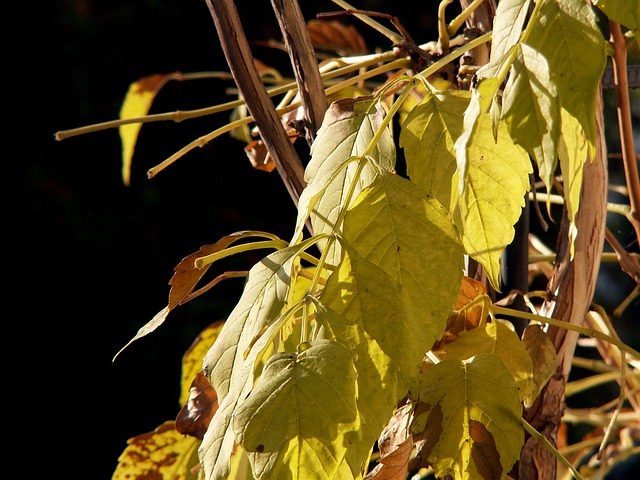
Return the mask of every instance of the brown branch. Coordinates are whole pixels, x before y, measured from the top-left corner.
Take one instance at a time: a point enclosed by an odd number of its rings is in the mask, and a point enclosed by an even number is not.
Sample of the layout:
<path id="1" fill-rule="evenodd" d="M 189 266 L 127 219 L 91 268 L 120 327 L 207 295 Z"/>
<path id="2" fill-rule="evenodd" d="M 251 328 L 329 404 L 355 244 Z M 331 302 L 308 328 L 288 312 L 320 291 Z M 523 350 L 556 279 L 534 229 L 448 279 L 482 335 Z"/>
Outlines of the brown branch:
<path id="1" fill-rule="evenodd" d="M 272 0 L 272 4 L 283 35 L 287 51 L 290 57 L 300 96 L 306 122 L 307 143 L 312 143 L 321 124 L 327 107 L 327 101 L 314 50 L 306 23 L 304 19 L 297 0 Z"/>
<path id="2" fill-rule="evenodd" d="M 305 185 L 303 166 L 286 132 L 256 68 L 237 10 L 232 0 L 206 0 L 210 12 L 213 18 L 221 45 L 232 74 L 246 105 L 258 128 L 261 136 L 280 175 L 296 206 L 300 195 Z"/>
<path id="3" fill-rule="evenodd" d="M 584 164 L 580 207 L 575 220 L 578 233 L 574 244 L 575 254 L 571 259 L 568 238 L 569 222 L 565 205 L 559 234 L 555 267 L 547 289 L 549 298 L 541 308 L 541 315 L 576 325 L 581 325 L 590 309 L 600 265 L 605 236 L 607 188 L 608 177 L 601 90 L 598 95 L 596 116 L 597 132 L 596 158 Z M 556 349 L 557 371 L 532 406 L 525 413 L 524 418 L 555 447 L 564 409 L 565 387 L 578 338 L 578 333 L 562 328 L 549 326 L 548 334 Z M 556 479 L 556 462 L 552 454 L 537 443 L 531 436 L 525 442 L 518 468 L 518 479 Z"/>
<path id="4" fill-rule="evenodd" d="M 636 233 L 636 237 L 640 240 L 640 180 L 638 172 L 631 121 L 627 67 L 627 46 L 619 24 L 609 20 L 611 38 L 609 42 L 613 45 L 614 53 L 612 59 L 614 74 L 614 81 L 618 106 L 617 108 L 623 161 L 626 181 L 629 193 L 630 205 L 630 213 L 629 218 Z"/>

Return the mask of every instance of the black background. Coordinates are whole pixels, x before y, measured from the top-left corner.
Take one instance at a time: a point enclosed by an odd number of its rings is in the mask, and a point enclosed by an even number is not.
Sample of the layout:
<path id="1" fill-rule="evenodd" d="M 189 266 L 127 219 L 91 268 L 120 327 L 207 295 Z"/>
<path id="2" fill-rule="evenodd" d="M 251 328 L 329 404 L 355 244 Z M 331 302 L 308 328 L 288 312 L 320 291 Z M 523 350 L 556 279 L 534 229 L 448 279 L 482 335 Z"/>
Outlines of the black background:
<path id="1" fill-rule="evenodd" d="M 227 71 L 212 20 L 204 0 L 164 1 L 65 1 L 13 2 L 4 21 L 14 27 L 5 31 L 5 62 L 4 143 L 5 213 L 9 216 L 5 269 L 7 279 L 5 355 L 9 405 L 7 422 L 27 457 L 20 467 L 40 478 L 46 472 L 68 478 L 109 480 L 128 438 L 149 431 L 177 415 L 181 357 L 204 326 L 229 314 L 241 291 L 242 280 L 227 280 L 206 296 L 174 311 L 159 330 L 129 346 L 112 365 L 112 357 L 167 303 L 170 279 L 180 259 L 232 232 L 247 229 L 270 231 L 288 240 L 293 230 L 296 211 L 277 174 L 257 171 L 250 166 L 241 143 L 226 136 L 192 152 L 150 181 L 145 172 L 191 141 L 228 122 L 227 113 L 179 123 L 167 122 L 143 125 L 133 162 L 132 184 L 127 189 L 121 181 L 121 148 L 117 130 L 108 130 L 55 142 L 54 132 L 116 119 L 130 83 L 151 73 Z M 233 84 L 216 80 L 167 83 L 156 99 L 150 113 L 201 108 L 229 100 L 224 90 Z M 416 14 L 418 2 L 369 2 L 358 6 L 396 15 L 419 43 L 435 39 L 432 16 Z M 237 2 L 249 40 L 280 38 L 270 2 Z M 606 284 L 600 291 L 600 304 L 615 305 L 633 288 L 628 278 L 606 269 Z M 286 54 L 256 46 L 255 55 L 289 75 Z M 320 11 L 338 10 L 331 2 L 300 2 L 308 19 Z M 357 23 L 371 47 L 390 48 L 386 40 Z M 637 340 L 638 322 L 622 331 L 624 340 Z M 622 223 L 616 228 L 623 241 L 633 237 L 629 227 Z M 248 257 L 240 268 L 247 268 L 256 257 Z"/>

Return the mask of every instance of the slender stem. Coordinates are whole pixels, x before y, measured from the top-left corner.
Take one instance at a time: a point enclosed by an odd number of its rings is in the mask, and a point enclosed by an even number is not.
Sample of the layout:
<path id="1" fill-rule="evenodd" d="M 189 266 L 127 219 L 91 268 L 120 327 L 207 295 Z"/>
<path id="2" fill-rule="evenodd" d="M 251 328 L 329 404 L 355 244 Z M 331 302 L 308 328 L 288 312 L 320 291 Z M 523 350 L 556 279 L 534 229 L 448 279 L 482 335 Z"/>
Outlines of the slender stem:
<path id="1" fill-rule="evenodd" d="M 194 262 L 195 268 L 201 269 L 210 264 L 223 258 L 247 251 L 262 249 L 267 249 L 271 248 L 278 249 L 286 248 L 289 244 L 283 240 L 269 240 L 267 241 L 253 242 L 235 246 L 211 254 L 196 258 Z"/>
<path id="2" fill-rule="evenodd" d="M 551 452 L 554 457 L 555 457 L 570 470 L 575 478 L 579 480 L 584 480 L 580 474 L 566 458 L 550 443 L 546 437 L 541 434 L 531 425 L 524 419 L 520 419 L 525 430 L 543 447 Z"/>
<path id="3" fill-rule="evenodd" d="M 395 44 L 399 43 L 403 40 L 402 36 L 385 27 L 378 22 L 374 20 L 370 17 L 363 14 L 357 14 L 357 13 L 353 15 L 363 22 L 379 32 L 383 35 L 387 37 L 391 42 Z M 334 3 L 346 10 L 358 10 L 352 6 L 348 3 L 342 0 L 330 0 Z"/>
<path id="4" fill-rule="evenodd" d="M 602 339 L 618 347 L 638 359 L 640 359 L 640 352 L 625 344 L 620 340 L 593 329 L 587 328 L 567 322 L 534 314 L 527 312 L 506 308 L 493 304 L 492 307 L 493 313 L 522 318 L 535 321 L 541 323 L 545 323 L 560 328 L 577 332 L 587 336 Z"/>
<path id="5" fill-rule="evenodd" d="M 475 0 L 470 4 L 455 18 L 449 24 L 447 28 L 449 37 L 453 36 L 462 26 L 462 25 L 467 19 L 485 0 Z"/>

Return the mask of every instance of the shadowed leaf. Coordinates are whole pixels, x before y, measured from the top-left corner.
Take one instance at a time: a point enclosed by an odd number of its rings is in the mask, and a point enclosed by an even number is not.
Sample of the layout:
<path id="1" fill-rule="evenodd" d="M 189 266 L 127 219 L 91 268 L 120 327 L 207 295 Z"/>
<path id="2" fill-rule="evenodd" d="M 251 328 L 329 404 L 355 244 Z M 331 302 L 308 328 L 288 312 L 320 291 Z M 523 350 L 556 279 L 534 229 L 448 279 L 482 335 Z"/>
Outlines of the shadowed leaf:
<path id="1" fill-rule="evenodd" d="M 556 370 L 556 352 L 553 343 L 549 338 L 540 325 L 530 325 L 523 331 L 522 342 L 532 361 L 533 369 L 532 387 L 530 393 L 525 399 L 525 407 L 530 407 L 538 395 Z"/>

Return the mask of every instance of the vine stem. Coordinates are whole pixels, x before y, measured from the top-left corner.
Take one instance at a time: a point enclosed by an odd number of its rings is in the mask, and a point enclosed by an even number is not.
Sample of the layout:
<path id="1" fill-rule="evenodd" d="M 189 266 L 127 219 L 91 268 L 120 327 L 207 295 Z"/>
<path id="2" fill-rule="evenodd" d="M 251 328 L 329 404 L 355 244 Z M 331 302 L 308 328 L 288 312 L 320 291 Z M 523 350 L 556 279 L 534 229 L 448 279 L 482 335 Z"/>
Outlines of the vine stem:
<path id="1" fill-rule="evenodd" d="M 609 20 L 611 38 L 610 42 L 613 46 L 614 53 L 612 59 L 614 74 L 614 81 L 618 106 L 617 108 L 621 145 L 625 176 L 628 189 L 631 209 L 629 219 L 636 232 L 636 237 L 640 240 L 640 179 L 638 173 L 631 121 L 630 105 L 629 101 L 627 67 L 627 45 L 619 24 Z"/>

